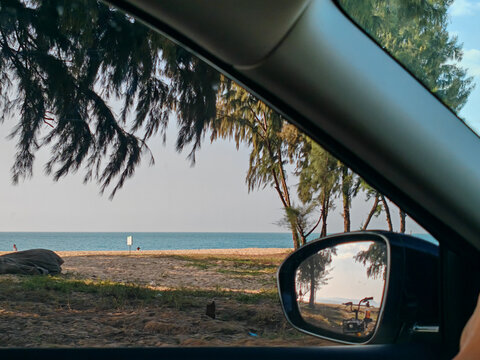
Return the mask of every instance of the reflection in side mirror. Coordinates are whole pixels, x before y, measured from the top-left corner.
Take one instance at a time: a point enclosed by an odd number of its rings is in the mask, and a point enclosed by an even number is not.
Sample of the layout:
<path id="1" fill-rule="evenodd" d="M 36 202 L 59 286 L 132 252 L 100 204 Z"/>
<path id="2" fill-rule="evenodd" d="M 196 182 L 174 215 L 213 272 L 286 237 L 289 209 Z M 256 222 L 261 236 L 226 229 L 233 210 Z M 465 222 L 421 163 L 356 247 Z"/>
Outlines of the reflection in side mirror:
<path id="1" fill-rule="evenodd" d="M 283 310 L 288 321 L 297 329 L 305 333 L 323 338 L 348 344 L 389 344 L 420 339 L 436 342 L 440 341 L 439 310 L 439 246 L 412 236 L 382 231 L 362 231 L 332 235 L 309 242 L 288 256 L 278 270 L 278 289 Z"/>
<path id="2" fill-rule="evenodd" d="M 387 247 L 384 242 L 376 240 L 344 243 L 321 250 L 305 259 L 297 268 L 295 276 L 295 286 L 296 298 L 300 314 L 304 321 L 310 325 L 328 332 L 340 334 L 354 342 L 365 342 L 374 335 L 382 305 L 386 277 L 387 263 Z"/>

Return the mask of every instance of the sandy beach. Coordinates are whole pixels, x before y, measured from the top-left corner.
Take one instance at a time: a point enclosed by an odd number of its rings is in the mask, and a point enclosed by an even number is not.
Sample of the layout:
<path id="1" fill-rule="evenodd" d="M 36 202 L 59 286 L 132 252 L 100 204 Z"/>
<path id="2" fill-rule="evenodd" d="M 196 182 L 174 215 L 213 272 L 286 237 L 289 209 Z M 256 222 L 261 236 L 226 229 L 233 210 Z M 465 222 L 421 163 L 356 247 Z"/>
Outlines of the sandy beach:
<path id="1" fill-rule="evenodd" d="M 326 345 L 332 343 L 299 333 L 286 322 L 280 307 L 276 287 L 276 270 L 292 249 L 250 249 L 142 251 L 62 251 L 57 253 L 65 260 L 61 275 L 53 277 L 0 275 L 0 333 L 0 347 L 25 347 L 158 346 L 293 346 Z M 215 301 L 215 319 L 206 315 L 206 306 Z"/>
<path id="2" fill-rule="evenodd" d="M 259 273 L 254 277 L 243 276 L 245 277 L 226 276 L 224 270 L 229 267 L 225 263 L 230 258 L 236 259 L 257 260 L 268 259 L 278 262 L 290 253 L 291 249 L 269 248 L 248 248 L 244 249 L 218 249 L 184 250 L 117 251 L 56 252 L 66 261 L 62 266 L 62 273 L 80 275 L 90 278 L 146 285 L 152 288 L 160 290 L 175 288 L 186 288 L 214 290 L 220 287 L 225 290 L 241 291 L 252 293 L 262 290 L 272 277 L 270 272 Z M 212 259 L 211 263 L 216 265 L 202 268 L 191 264 L 190 258 L 197 259 Z M 196 268 L 194 273 L 192 268 Z"/>

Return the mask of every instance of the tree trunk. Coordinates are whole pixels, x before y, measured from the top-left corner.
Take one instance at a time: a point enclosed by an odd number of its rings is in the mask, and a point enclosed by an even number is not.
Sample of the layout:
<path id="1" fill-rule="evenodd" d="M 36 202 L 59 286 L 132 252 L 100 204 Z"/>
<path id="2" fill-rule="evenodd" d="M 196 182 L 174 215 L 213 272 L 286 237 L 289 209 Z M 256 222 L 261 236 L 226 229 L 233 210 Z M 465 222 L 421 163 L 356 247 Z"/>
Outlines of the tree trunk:
<path id="1" fill-rule="evenodd" d="M 328 197 L 325 197 L 322 202 L 322 210 L 321 208 L 322 220 L 323 220 L 322 225 L 320 237 L 324 237 L 327 236 L 327 221 L 329 204 Z"/>
<path id="2" fill-rule="evenodd" d="M 300 244 L 301 246 L 305 245 L 307 241 L 306 242 L 306 237 L 304 233 L 300 233 L 299 236 Z"/>
<path id="3" fill-rule="evenodd" d="M 298 235 L 298 232 L 294 229 L 296 229 L 296 224 L 295 224 L 292 222 L 291 221 L 290 228 L 291 226 L 292 235 L 292 239 L 294 244 L 294 248 L 295 250 L 299 248 L 302 245 L 300 239 Z"/>
<path id="4" fill-rule="evenodd" d="M 288 186 L 286 186 L 286 183 L 283 179 L 282 183 L 283 191 L 281 189 L 275 169 L 272 169 L 272 175 L 275 183 L 274 187 L 283 205 L 284 209 L 288 209 L 291 206 Z M 296 223 L 294 221 L 290 221 L 290 226 L 292 234 L 292 238 L 295 250 L 299 248 L 302 244 L 300 239 L 298 235 Z M 283 169 L 281 164 L 279 170 L 281 175 L 283 175 Z"/>
<path id="5" fill-rule="evenodd" d="M 385 211 L 386 215 L 386 218 L 389 229 L 389 231 L 393 231 L 393 226 L 392 224 L 390 210 L 385 197 L 382 195 L 381 194 L 381 199 L 384 206 Z"/>
<path id="6" fill-rule="evenodd" d="M 399 209 L 400 221 L 400 233 L 405 233 L 406 229 L 406 213 L 401 209 Z"/>
<path id="7" fill-rule="evenodd" d="M 351 225 L 350 224 L 350 206 L 348 197 L 344 196 L 346 195 L 344 193 L 343 203 L 343 207 L 344 227 L 344 232 L 350 232 Z"/>
<path id="8" fill-rule="evenodd" d="M 362 228 L 362 230 L 366 230 L 375 212 L 378 205 L 379 199 L 378 194 L 375 198 L 374 204 L 373 205 Z"/>
<path id="9" fill-rule="evenodd" d="M 350 190 L 347 184 L 346 183 L 346 178 L 348 175 L 348 168 L 345 166 L 343 166 L 342 171 L 342 186 L 343 208 L 344 228 L 344 232 L 350 232 L 350 193 L 349 195 Z"/>
<path id="10" fill-rule="evenodd" d="M 314 308 L 315 302 L 316 283 L 315 272 L 315 268 L 313 262 L 313 256 L 310 260 L 309 271 L 310 269 L 310 293 L 309 304 L 309 308 Z"/>
<path id="11" fill-rule="evenodd" d="M 280 177 L 280 182 L 282 189 L 281 191 L 280 188 L 276 172 L 272 170 L 278 194 L 280 196 L 285 209 L 290 208 L 291 204 L 288 185 L 287 186 L 281 153 L 278 149 L 277 153 L 279 157 L 279 164 L 278 173 Z M 300 239 L 297 230 L 297 222 L 292 221 L 290 223 L 295 250 L 305 243 L 305 239 Z M 268 143 L 270 155 L 272 156 L 273 152 L 270 147 Z"/>
<path id="12" fill-rule="evenodd" d="M 325 237 L 327 234 L 327 224 L 324 220 L 322 223 L 321 234 L 320 232 L 320 237 Z"/>
<path id="13" fill-rule="evenodd" d="M 305 238 L 306 238 L 317 228 L 320 223 L 322 219 L 322 213 L 321 213 L 318 219 L 318 220 L 314 226 L 310 229 L 308 233 L 305 234 Z"/>

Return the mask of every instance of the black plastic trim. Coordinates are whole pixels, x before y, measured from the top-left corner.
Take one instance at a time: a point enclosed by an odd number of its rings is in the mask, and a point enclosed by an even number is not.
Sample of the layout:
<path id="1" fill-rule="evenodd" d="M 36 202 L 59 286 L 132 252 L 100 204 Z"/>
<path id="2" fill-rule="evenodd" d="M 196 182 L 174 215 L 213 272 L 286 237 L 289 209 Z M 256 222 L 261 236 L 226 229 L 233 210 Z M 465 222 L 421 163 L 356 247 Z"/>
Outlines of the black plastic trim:
<path id="1" fill-rule="evenodd" d="M 3 360 L 32 359 L 39 360 L 43 359 L 54 360 L 82 360 L 86 359 L 97 360 L 116 359 L 114 360 L 151 359 L 170 359 L 181 360 L 185 359 L 206 360 L 216 360 L 256 359 L 263 360 L 267 359 L 284 360 L 300 359 L 304 360 L 333 359 L 355 359 L 361 360 L 374 359 L 410 359 L 440 359 L 440 353 L 438 349 L 417 344 L 400 346 L 394 345 L 350 346 L 321 347 L 285 348 L 260 347 L 242 348 L 229 347 L 217 348 L 213 347 L 201 348 L 129 348 L 107 349 L 18 349 L 0 350 L 0 356 Z"/>

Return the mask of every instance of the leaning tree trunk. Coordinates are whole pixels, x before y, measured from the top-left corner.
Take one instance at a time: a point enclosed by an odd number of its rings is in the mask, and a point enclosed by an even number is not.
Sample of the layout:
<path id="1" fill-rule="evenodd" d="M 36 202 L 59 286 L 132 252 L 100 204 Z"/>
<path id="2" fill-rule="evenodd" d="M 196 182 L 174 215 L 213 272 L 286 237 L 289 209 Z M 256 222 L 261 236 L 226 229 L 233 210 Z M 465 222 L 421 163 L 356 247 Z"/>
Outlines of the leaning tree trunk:
<path id="1" fill-rule="evenodd" d="M 327 236 L 327 219 L 328 215 L 329 203 L 328 198 L 322 201 L 322 207 L 321 211 L 322 217 L 322 225 L 321 230 L 320 237 L 324 237 Z"/>
<path id="2" fill-rule="evenodd" d="M 280 167 L 279 172 L 282 178 L 280 182 L 279 180 L 276 171 L 272 168 L 271 173 L 275 183 L 274 187 L 282 203 L 285 210 L 289 208 L 291 205 L 288 186 L 285 181 L 282 167 Z M 290 226 L 292 234 L 292 238 L 295 250 L 301 246 L 301 242 L 299 238 L 295 221 L 290 221 Z M 272 156 L 272 152 L 269 146 L 268 146 L 271 157 Z"/>
<path id="3" fill-rule="evenodd" d="M 327 234 L 327 224 L 325 220 L 323 220 L 321 230 L 320 237 L 325 237 Z"/>
<path id="4" fill-rule="evenodd" d="M 366 230 L 373 216 L 374 215 L 378 205 L 379 199 L 378 194 L 376 197 L 375 195 L 375 200 L 373 205 L 362 228 L 362 230 Z"/>
<path id="5" fill-rule="evenodd" d="M 406 229 L 406 213 L 401 209 L 399 209 L 400 221 L 400 233 L 405 233 Z"/>
<path id="6" fill-rule="evenodd" d="M 299 233 L 299 238 L 300 246 L 302 246 L 306 244 L 307 240 L 305 234 L 302 232 Z"/>
<path id="7" fill-rule="evenodd" d="M 381 194 L 381 199 L 384 206 L 385 211 L 386 215 L 386 218 L 389 229 L 389 231 L 393 231 L 393 226 L 392 224 L 390 210 L 385 197 L 382 195 Z"/>
<path id="8" fill-rule="evenodd" d="M 346 184 L 345 183 L 346 179 L 345 181 L 346 176 L 348 176 L 348 168 L 345 166 L 343 166 L 342 173 L 342 186 L 343 208 L 344 228 L 344 232 L 350 232 L 351 225 L 350 224 L 350 199 L 349 190 L 350 190 Z"/>
<path id="9" fill-rule="evenodd" d="M 351 225 L 350 222 L 350 203 L 348 195 L 347 196 L 344 192 L 343 197 L 343 207 L 344 227 L 344 232 L 350 232 Z"/>

